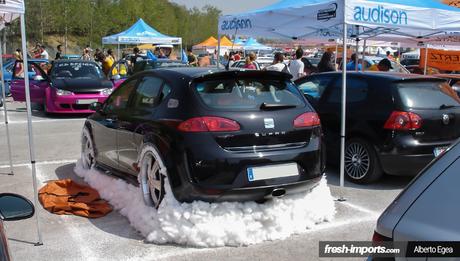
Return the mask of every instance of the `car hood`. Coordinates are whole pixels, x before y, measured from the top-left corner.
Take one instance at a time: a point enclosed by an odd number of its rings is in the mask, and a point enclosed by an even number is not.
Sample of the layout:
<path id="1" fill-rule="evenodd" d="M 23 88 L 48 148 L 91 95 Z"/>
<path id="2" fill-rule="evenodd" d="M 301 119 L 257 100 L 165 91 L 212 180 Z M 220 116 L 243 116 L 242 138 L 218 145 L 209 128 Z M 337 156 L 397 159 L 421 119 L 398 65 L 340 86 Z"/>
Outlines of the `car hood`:
<path id="1" fill-rule="evenodd" d="M 52 86 L 59 89 L 70 91 L 75 93 L 84 92 L 99 92 L 104 89 L 113 88 L 113 85 L 111 81 L 104 79 L 52 79 Z"/>

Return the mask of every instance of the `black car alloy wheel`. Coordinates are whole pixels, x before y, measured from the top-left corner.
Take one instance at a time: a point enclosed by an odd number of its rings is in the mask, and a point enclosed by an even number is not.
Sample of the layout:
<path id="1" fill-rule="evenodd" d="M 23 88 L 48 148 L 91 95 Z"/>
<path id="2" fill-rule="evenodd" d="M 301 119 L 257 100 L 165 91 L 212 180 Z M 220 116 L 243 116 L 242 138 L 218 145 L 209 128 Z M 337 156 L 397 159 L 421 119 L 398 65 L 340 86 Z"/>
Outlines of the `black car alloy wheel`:
<path id="1" fill-rule="evenodd" d="M 164 186 L 165 178 L 164 174 L 162 174 L 162 169 L 163 163 L 160 157 L 155 154 L 154 152 L 147 150 L 142 158 L 141 163 L 140 169 L 141 187 L 145 203 L 158 209 L 165 194 L 165 190 Z"/>
<path id="2" fill-rule="evenodd" d="M 82 135 L 82 154 L 81 158 L 83 166 L 85 169 L 89 169 L 93 167 L 95 164 L 95 156 L 93 144 L 90 134 L 86 126 L 83 130 Z"/>
<path id="3" fill-rule="evenodd" d="M 375 151 L 369 143 L 364 140 L 360 139 L 352 139 L 347 143 L 345 151 L 345 172 L 350 179 L 354 182 L 361 183 L 368 183 L 377 180 L 382 174 L 382 173 Z"/>

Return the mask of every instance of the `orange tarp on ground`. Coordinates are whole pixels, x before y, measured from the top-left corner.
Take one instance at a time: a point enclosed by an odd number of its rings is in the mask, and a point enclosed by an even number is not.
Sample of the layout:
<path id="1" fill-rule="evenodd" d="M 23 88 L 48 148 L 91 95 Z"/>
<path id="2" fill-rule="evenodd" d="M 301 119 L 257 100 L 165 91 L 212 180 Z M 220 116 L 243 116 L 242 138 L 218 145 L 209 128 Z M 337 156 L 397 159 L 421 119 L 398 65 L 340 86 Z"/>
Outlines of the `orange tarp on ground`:
<path id="1" fill-rule="evenodd" d="M 70 179 L 63 180 L 58 180 L 50 182 L 39 190 L 39 198 L 40 202 L 45 209 L 52 213 L 63 215 L 64 214 L 71 214 L 84 217 L 95 218 L 104 216 L 112 211 L 112 207 L 104 200 L 101 199 L 98 192 L 90 187 L 79 184 Z"/>

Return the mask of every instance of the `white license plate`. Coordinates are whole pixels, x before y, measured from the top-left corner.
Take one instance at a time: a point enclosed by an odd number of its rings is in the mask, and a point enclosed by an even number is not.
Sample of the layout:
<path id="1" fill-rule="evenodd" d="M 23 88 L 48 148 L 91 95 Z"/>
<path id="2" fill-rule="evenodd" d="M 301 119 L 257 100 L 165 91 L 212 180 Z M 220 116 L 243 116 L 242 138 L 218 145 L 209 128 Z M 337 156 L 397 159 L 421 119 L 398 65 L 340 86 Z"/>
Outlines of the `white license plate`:
<path id="1" fill-rule="evenodd" d="M 442 153 L 447 150 L 448 147 L 438 147 L 434 149 L 434 156 L 437 157 Z"/>
<path id="2" fill-rule="evenodd" d="M 247 168 L 247 172 L 248 180 L 251 181 L 263 180 L 277 178 L 294 176 L 298 176 L 299 174 L 298 168 L 296 163 L 291 163 L 289 164 L 283 164 L 267 166 L 261 167 Z"/>
<path id="3" fill-rule="evenodd" d="M 98 102 L 98 99 L 80 99 L 76 101 L 76 104 L 91 104 L 95 102 Z"/>

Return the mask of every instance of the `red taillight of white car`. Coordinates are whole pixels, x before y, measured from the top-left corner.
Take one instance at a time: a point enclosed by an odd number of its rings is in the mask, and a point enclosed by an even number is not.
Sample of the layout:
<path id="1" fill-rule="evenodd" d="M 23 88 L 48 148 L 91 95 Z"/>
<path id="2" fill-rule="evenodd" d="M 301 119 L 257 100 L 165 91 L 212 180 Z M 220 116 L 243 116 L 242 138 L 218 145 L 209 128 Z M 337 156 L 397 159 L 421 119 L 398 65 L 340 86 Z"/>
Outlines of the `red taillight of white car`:
<path id="1" fill-rule="evenodd" d="M 314 112 L 308 112 L 298 116 L 294 121 L 294 124 L 293 124 L 295 128 L 300 128 L 309 127 L 318 126 L 321 124 L 320 121 L 318 114 Z"/>
<path id="2" fill-rule="evenodd" d="M 385 124 L 384 127 L 385 129 L 394 130 L 403 130 L 401 131 L 416 130 L 422 127 L 422 118 L 418 115 L 412 112 L 395 111 L 394 110 Z"/>
<path id="3" fill-rule="evenodd" d="M 178 130 L 184 132 L 223 132 L 240 131 L 240 125 L 236 121 L 229 119 L 218 117 L 206 116 L 204 117 L 197 117 L 189 119 L 179 124 Z"/>

